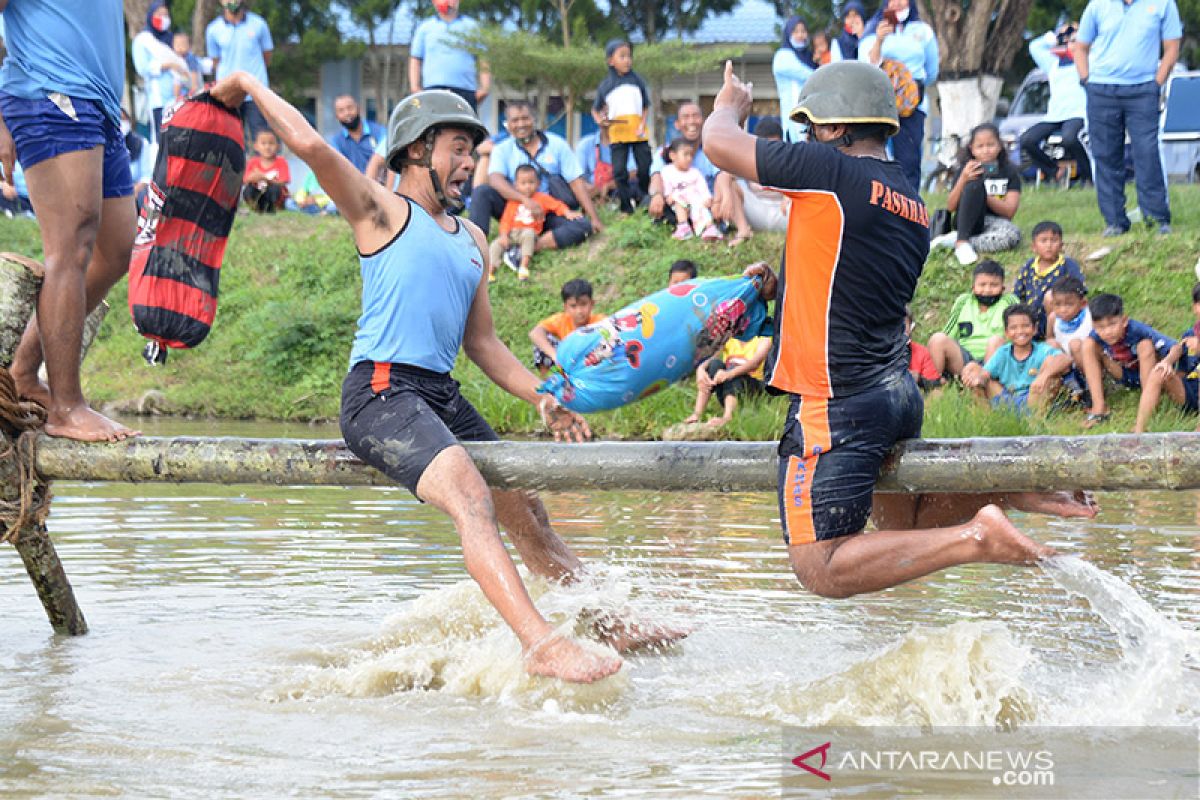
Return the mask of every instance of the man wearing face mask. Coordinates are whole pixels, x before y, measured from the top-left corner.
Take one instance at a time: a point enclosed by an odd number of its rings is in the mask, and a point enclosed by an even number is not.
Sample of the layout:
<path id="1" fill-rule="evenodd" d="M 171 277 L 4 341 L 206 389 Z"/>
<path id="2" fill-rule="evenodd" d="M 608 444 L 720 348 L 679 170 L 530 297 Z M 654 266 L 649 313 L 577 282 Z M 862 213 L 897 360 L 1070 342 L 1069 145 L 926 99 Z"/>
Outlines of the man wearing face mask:
<path id="1" fill-rule="evenodd" d="M 351 95 L 346 94 L 336 97 L 334 104 L 334 111 L 342 129 L 329 138 L 329 142 L 361 172 L 365 172 L 379 143 L 386 141 L 386 134 L 361 116 L 358 103 Z"/>
<path id="2" fill-rule="evenodd" d="M 273 40 L 266 22 L 261 16 L 248 10 L 245 0 L 221 0 L 222 13 L 209 24 L 206 30 L 207 55 L 212 58 L 215 77 L 220 80 L 238 71 L 248 72 L 265 86 L 269 86 L 268 70 L 273 52 Z M 242 111 L 247 131 L 246 141 L 248 147 L 260 131 L 268 127 L 265 120 L 252 100 L 247 99 Z"/>
<path id="3" fill-rule="evenodd" d="M 434 0 L 435 16 L 422 22 L 414 32 L 409 63 L 409 79 L 411 91 L 416 92 L 425 89 L 446 89 L 462 97 L 475 109 L 490 92 L 491 76 L 486 67 L 477 63 L 475 56 L 463 48 L 457 38 L 474 32 L 478 27 L 475 21 L 458 13 L 459 0 Z"/>
<path id="4" fill-rule="evenodd" d="M 552 580 L 573 580 L 584 567 L 551 527 L 544 507 L 532 491 L 489 489 L 461 442 L 498 440 L 490 426 L 462 395 L 450 374 L 461 348 L 498 387 L 534 405 L 557 438 L 580 440 L 591 435 L 584 419 L 537 391 L 540 383 L 496 336 L 488 293 L 488 246 L 481 230 L 451 212 L 462 206 L 463 188 L 475 167 L 472 152 L 488 133 L 464 99 L 443 90 L 423 91 L 402 100 L 389 121 L 387 165 L 401 176 L 395 194 L 358 171 L 317 133 L 296 110 L 250 75 L 238 72 L 213 87 L 211 96 L 234 108 L 249 94 L 289 149 L 307 163 L 352 230 L 362 276 L 362 310 L 342 391 L 341 428 L 348 447 L 358 456 L 452 518 L 459 533 L 467 569 L 520 642 L 527 672 L 574 682 L 592 683 L 619 670 L 622 662 L 614 653 L 592 653 L 550 625 L 533 603 L 499 535 L 502 524 L 531 572 Z M 671 637 L 613 623 L 610 641 L 619 649 Z"/>
<path id="5" fill-rule="evenodd" d="M 1094 507 L 1069 495 L 873 495 L 882 462 L 898 440 L 920 436 L 923 408 L 921 394 L 909 371 L 905 315 L 929 250 L 927 209 L 897 163 L 887 159 L 886 142 L 900 127 L 891 81 L 881 70 L 860 62 L 838 62 L 819 68 L 807 82 L 790 117 L 809 126 L 809 142 L 791 143 L 759 139 L 740 127 L 752 107 L 750 88 L 735 77 L 731 62 L 703 133 L 709 158 L 720 169 L 784 192 L 792 201 L 779 280 L 765 264 L 752 266 L 746 274 L 763 276 L 763 297 L 776 299 L 774 347 L 768 362 L 768 389 L 793 396 L 780 444 L 779 504 L 791 565 L 801 583 L 816 594 L 840 598 L 883 589 L 959 564 L 974 562 L 1030 564 L 1055 552 L 1018 532 L 999 506 L 1083 516 L 1094 515 Z M 879 530 L 862 535 L 869 517 Z"/>

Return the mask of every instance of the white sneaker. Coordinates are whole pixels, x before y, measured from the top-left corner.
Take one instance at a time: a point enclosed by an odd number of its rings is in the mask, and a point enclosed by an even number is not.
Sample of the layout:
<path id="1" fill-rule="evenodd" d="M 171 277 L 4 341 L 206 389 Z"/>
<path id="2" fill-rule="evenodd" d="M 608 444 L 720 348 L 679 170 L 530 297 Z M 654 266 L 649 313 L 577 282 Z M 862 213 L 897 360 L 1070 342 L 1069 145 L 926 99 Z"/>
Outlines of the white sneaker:
<path id="1" fill-rule="evenodd" d="M 976 252 L 969 242 L 964 241 L 955 245 L 954 250 L 954 254 L 961 265 L 966 266 L 973 264 L 978 260 L 978 256 Z"/>
<path id="2" fill-rule="evenodd" d="M 1199 282 L 1200 280 L 1200 259 L 1198 259 L 1195 268 L 1195 273 Z"/>
<path id="3" fill-rule="evenodd" d="M 956 242 L 957 234 L 955 231 L 932 238 L 930 244 L 930 249 L 945 248 L 952 248 Z"/>

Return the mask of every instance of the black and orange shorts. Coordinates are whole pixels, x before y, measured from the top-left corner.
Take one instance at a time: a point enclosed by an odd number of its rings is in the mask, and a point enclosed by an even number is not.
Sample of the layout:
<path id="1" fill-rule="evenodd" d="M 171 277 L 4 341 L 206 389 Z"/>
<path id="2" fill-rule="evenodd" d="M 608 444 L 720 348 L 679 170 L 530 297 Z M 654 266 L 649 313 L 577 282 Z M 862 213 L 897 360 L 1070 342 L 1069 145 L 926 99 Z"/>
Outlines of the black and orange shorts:
<path id="1" fill-rule="evenodd" d="M 778 499 L 785 542 L 795 545 L 831 539 L 863 531 L 871 512 L 874 489 L 883 461 L 898 440 L 920 436 L 924 399 L 907 369 L 863 393 L 832 399 L 794 395 L 779 447 Z"/>

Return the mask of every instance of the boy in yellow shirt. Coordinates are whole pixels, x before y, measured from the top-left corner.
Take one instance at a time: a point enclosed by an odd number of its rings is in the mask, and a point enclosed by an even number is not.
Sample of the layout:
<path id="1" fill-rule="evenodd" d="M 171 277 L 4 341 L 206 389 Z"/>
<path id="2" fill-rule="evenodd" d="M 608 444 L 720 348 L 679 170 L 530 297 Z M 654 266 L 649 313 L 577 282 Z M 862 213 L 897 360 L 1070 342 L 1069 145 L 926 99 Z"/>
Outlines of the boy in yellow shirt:
<path id="1" fill-rule="evenodd" d="M 685 424 L 698 422 L 711 396 L 714 392 L 723 408 L 723 416 L 709 418 L 708 424 L 719 428 L 731 420 L 738 403 L 738 396 L 762 392 L 765 362 L 772 345 L 772 338 L 763 336 L 746 342 L 731 337 L 718 356 L 714 356 L 701 364 L 696 370 L 697 396 L 693 414 L 684 420 Z"/>

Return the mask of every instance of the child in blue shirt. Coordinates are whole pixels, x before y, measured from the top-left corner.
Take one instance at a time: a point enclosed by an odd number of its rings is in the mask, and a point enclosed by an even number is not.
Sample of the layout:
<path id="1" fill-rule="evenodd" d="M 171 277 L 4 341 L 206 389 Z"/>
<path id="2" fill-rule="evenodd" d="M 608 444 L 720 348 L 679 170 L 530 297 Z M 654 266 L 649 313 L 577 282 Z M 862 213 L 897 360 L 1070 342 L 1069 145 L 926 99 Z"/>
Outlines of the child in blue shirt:
<path id="1" fill-rule="evenodd" d="M 1125 315 L 1122 298 L 1114 294 L 1099 294 L 1089 302 L 1094 330 L 1084 344 L 1081 355 L 1082 366 L 1092 402 L 1091 408 L 1084 422 L 1084 427 L 1089 428 L 1109 419 L 1109 412 L 1103 389 L 1103 376 L 1106 372 L 1124 387 L 1139 390 L 1148 384 L 1151 373 L 1160 359 L 1165 358 L 1175 344 L 1175 341 L 1145 324 Z"/>
<path id="2" fill-rule="evenodd" d="M 1050 299 L 1051 289 L 1057 281 L 1068 276 L 1076 278 L 1087 288 L 1079 263 L 1063 255 L 1063 232 L 1061 227 L 1053 221 L 1043 221 L 1034 226 L 1031 238 L 1034 255 L 1018 272 L 1013 290 L 1019 301 L 1032 307 L 1036 314 L 1036 339 L 1042 341 L 1054 333 L 1054 316 Z"/>
<path id="3" fill-rule="evenodd" d="M 1070 367 L 1071 359 L 1055 347 L 1034 339 L 1036 313 L 1029 305 L 1017 304 L 1006 309 L 1004 313 L 1006 344 L 1002 345 L 983 367 L 964 377 L 964 384 L 975 389 L 995 406 L 1008 406 L 1023 413 L 1028 407 L 1043 408 L 1056 395 L 1063 375 Z"/>
<path id="4" fill-rule="evenodd" d="M 1144 433 L 1150 417 L 1157 406 L 1164 390 L 1172 400 L 1186 412 L 1194 414 L 1200 409 L 1200 329 L 1200 282 L 1192 290 L 1192 310 L 1198 322 L 1181 332 L 1180 339 L 1154 367 L 1144 382 L 1133 433 Z"/>

